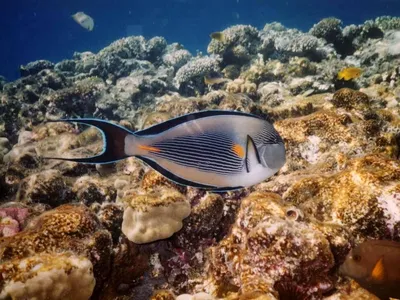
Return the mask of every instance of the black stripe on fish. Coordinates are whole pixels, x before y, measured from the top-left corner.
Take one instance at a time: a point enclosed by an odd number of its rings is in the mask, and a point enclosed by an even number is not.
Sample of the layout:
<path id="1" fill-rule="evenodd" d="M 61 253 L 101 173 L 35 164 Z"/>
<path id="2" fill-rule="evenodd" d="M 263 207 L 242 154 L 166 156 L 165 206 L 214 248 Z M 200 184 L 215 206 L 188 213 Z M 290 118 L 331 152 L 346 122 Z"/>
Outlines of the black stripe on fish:
<path id="1" fill-rule="evenodd" d="M 145 129 L 141 131 L 136 132 L 135 134 L 140 136 L 149 135 L 153 135 L 161 133 L 176 126 L 184 123 L 190 121 L 207 117 L 215 116 L 228 115 L 235 115 L 251 117 L 261 119 L 261 118 L 255 115 L 250 114 L 237 111 L 212 110 L 211 110 L 207 111 L 202 111 L 188 114 L 157 124 Z"/>
<path id="2" fill-rule="evenodd" d="M 219 187 L 208 185 L 202 184 L 184 179 L 178 176 L 167 170 L 158 164 L 154 161 L 148 158 L 141 156 L 135 156 L 140 159 L 150 166 L 152 168 L 160 173 L 164 176 L 176 183 L 186 186 L 192 186 L 198 188 L 200 188 L 210 190 L 213 192 L 223 192 L 240 189 L 244 187 L 240 186 L 234 187 Z"/>
<path id="3" fill-rule="evenodd" d="M 254 139 L 253 139 L 256 144 L 256 145 L 267 144 L 274 144 L 283 143 L 282 139 L 278 133 L 271 125 L 267 126 L 264 126 L 263 130 L 261 132 L 254 136 Z"/>
<path id="4" fill-rule="evenodd" d="M 203 171 L 225 174 L 240 173 L 243 165 L 243 159 L 236 156 L 232 149 L 234 143 L 229 138 L 225 138 L 225 140 L 219 139 L 219 134 L 214 135 L 210 134 L 207 134 L 205 139 L 203 135 L 197 136 L 192 136 L 178 137 L 153 144 L 151 147 L 155 147 L 161 151 L 149 151 L 156 157 L 167 159 L 184 166 L 193 167 Z"/>
<path id="5" fill-rule="evenodd" d="M 261 162 L 258 150 L 254 141 L 251 136 L 248 135 L 247 137 L 246 154 L 245 161 L 246 169 L 247 173 L 250 173 L 250 166 L 249 151 L 252 146 L 259 164 Z"/>
<path id="6" fill-rule="evenodd" d="M 218 147 L 214 145 L 216 144 L 210 145 L 204 143 L 200 144 L 193 144 L 193 142 L 198 143 L 198 140 L 194 141 L 191 143 L 173 140 L 173 142 L 165 143 L 157 143 L 151 146 L 151 147 L 155 146 L 159 151 L 149 151 L 158 154 L 173 154 L 174 157 L 179 155 L 189 158 L 193 158 L 194 154 L 198 155 L 194 158 L 195 162 L 200 160 L 197 158 L 205 159 L 218 162 L 223 160 L 226 164 L 235 166 L 243 160 L 239 158 L 238 159 L 235 153 L 231 150 L 233 145 L 234 144 L 229 144 L 225 146 L 225 147 L 219 144 Z"/>

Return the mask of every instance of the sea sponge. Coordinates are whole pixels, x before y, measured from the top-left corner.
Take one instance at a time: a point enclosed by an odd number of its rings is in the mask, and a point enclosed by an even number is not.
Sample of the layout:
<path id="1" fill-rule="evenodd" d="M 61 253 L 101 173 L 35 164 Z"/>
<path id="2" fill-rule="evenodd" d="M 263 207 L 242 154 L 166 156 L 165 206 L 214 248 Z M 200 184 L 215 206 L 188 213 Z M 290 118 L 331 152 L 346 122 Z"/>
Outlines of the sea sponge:
<path id="1" fill-rule="evenodd" d="M 365 93 L 347 88 L 342 88 L 334 93 L 332 100 L 332 103 L 337 107 L 342 107 L 346 109 L 360 108 L 364 108 L 368 107 L 369 103 L 369 98 Z"/>
<path id="2" fill-rule="evenodd" d="M 72 300 L 86 300 L 90 298 L 93 292 L 96 280 L 93 275 L 93 267 L 91 261 L 84 257 L 72 255 L 73 254 L 40 254 L 22 259 L 16 259 L 7 262 L 0 265 L 0 272 L 2 276 L 0 279 L 0 299 L 6 299 L 10 298 L 17 300 L 29 299 L 44 300 L 55 300 L 59 299 Z"/>
<path id="3" fill-rule="evenodd" d="M 127 238 L 135 243 L 141 244 L 167 238 L 171 236 L 182 228 L 182 220 L 190 215 L 191 207 L 185 196 L 174 190 L 165 188 L 152 193 L 141 195 L 136 195 L 129 201 L 128 206 L 124 212 L 122 227 L 122 231 L 127 237 Z"/>

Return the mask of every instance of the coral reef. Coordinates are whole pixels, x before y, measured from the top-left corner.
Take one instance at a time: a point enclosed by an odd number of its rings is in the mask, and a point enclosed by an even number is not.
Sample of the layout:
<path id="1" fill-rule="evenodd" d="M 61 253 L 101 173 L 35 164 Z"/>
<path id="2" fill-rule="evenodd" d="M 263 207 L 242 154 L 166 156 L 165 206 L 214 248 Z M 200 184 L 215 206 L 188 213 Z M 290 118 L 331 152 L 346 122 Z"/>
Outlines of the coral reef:
<path id="1" fill-rule="evenodd" d="M 93 213 L 83 206 L 65 205 L 44 213 L 37 217 L 32 219 L 25 229 L 15 235 L 0 239 L 0 269 L 9 270 L 10 274 L 4 277 L 0 283 L 3 293 L 19 293 L 15 289 L 19 286 L 24 289 L 35 297 L 35 293 L 48 293 L 50 297 L 56 297 L 60 294 L 51 295 L 54 293 L 65 293 L 64 289 L 75 294 L 74 287 L 81 285 L 75 280 L 84 274 L 88 276 L 86 283 L 82 282 L 88 291 L 82 294 L 90 296 L 93 289 L 95 278 L 96 284 L 95 292 L 101 288 L 110 269 L 111 245 L 111 237 L 109 232 L 103 229 Z M 54 280 L 60 285 L 63 279 L 65 286 L 60 286 L 60 291 L 54 291 L 51 283 L 43 287 L 45 291 L 40 291 L 36 286 L 41 281 L 40 277 L 45 276 L 47 271 L 50 276 L 52 266 L 58 266 L 54 268 Z M 22 266 L 24 259 L 32 275 L 25 273 L 24 269 L 18 270 L 12 266 L 17 265 Z M 71 253 L 79 256 L 59 256 L 58 253 Z M 92 273 L 92 264 L 93 268 L 94 280 Z M 34 266 L 42 266 L 43 269 Z M 22 297 L 17 294 L 15 297 Z"/>
<path id="2" fill-rule="evenodd" d="M 208 55 L 193 55 L 179 43 L 170 44 L 162 37 L 131 36 L 116 41 L 98 52 L 76 52 L 71 59 L 55 62 L 40 60 L 20 67 L 22 78 L 9 82 L 0 76 L 0 272 L 0 298 L 73 299 L 223 299 L 227 300 L 266 299 L 375 299 L 373 295 L 338 274 L 338 268 L 354 245 L 369 238 L 400 240 L 400 47 L 400 18 L 385 16 L 346 26 L 336 18 L 323 19 L 306 32 L 273 22 L 259 29 L 248 25 L 235 25 L 220 31 L 220 39 L 212 38 L 208 46 Z M 135 131 L 181 115 L 207 109 L 235 110 L 254 114 L 271 121 L 284 140 L 286 151 L 286 163 L 276 175 L 257 185 L 246 189 L 217 194 L 173 183 L 134 157 L 104 165 L 89 165 L 43 158 L 48 157 L 87 157 L 100 153 L 103 148 L 102 136 L 97 129 L 61 122 L 46 122 L 63 118 L 101 118 Z M 348 67 L 359 67 L 362 75 L 349 81 L 337 79 L 338 72 Z M 205 84 L 205 78 L 220 78 L 225 84 Z"/>

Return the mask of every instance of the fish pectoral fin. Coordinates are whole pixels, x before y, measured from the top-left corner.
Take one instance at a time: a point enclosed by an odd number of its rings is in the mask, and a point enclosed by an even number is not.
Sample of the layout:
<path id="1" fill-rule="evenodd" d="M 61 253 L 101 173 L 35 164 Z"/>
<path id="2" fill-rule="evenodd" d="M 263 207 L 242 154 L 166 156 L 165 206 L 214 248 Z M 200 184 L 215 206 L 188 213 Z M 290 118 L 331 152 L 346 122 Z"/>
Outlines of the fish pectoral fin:
<path id="1" fill-rule="evenodd" d="M 383 259 L 383 255 L 376 263 L 374 267 L 371 272 L 370 279 L 370 281 L 379 282 L 381 282 L 385 280 L 386 276 L 386 272 L 384 266 Z"/>
<path id="2" fill-rule="evenodd" d="M 253 139 L 248 134 L 247 139 L 246 152 L 245 161 L 245 162 L 247 173 L 250 173 L 251 171 L 255 166 L 256 165 L 260 163 L 260 159 L 258 151 L 256 147 Z"/>

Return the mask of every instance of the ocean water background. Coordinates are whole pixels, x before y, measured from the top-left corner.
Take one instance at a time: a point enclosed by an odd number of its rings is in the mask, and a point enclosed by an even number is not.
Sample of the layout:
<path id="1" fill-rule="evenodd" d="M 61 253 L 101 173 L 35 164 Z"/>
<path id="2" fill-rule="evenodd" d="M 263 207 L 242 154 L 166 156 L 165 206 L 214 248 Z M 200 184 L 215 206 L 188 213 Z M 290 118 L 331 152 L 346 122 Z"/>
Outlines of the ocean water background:
<path id="1" fill-rule="evenodd" d="M 169 43 L 178 42 L 194 54 L 199 50 L 205 53 L 209 40 L 209 34 L 235 24 L 248 24 L 261 28 L 267 23 L 277 21 L 288 27 L 298 28 L 305 31 L 322 18 L 332 16 L 341 19 L 345 25 L 362 23 L 366 20 L 383 15 L 400 16 L 400 0 L 252 0 L 98 0 L 94 1 L 70 0 L 3 0 L 0 12 L 0 74 L 12 81 L 19 77 L 19 65 L 40 59 L 45 59 L 56 62 L 66 58 L 71 58 L 74 52 L 90 51 L 96 52 L 117 39 L 127 36 L 140 34 L 148 38 L 159 35 L 166 38 Z M 78 11 L 83 11 L 95 19 L 95 29 L 90 33 L 79 26 L 70 16 Z"/>

